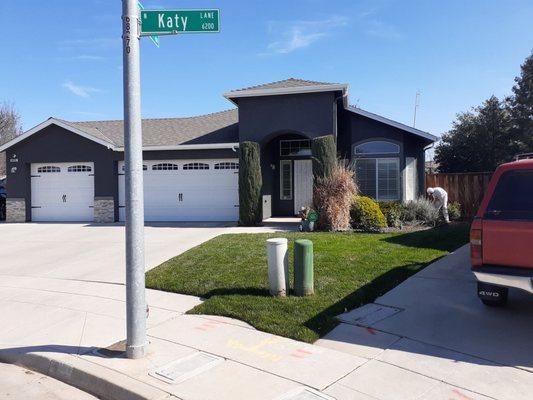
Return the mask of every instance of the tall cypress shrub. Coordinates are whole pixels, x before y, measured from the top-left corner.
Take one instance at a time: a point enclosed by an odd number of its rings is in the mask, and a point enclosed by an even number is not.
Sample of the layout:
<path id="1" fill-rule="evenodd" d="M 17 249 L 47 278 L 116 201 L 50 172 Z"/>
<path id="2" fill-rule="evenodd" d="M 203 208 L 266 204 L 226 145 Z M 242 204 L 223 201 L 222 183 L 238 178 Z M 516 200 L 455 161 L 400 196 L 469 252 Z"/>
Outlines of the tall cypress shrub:
<path id="1" fill-rule="evenodd" d="M 317 179 L 328 177 L 333 173 L 337 163 L 337 157 L 336 146 L 333 135 L 326 135 L 313 139 L 312 144 L 313 176 Z"/>
<path id="2" fill-rule="evenodd" d="M 240 225 L 251 226 L 258 224 L 262 221 L 262 199 L 261 194 L 262 184 L 262 180 L 260 160 L 260 148 L 259 144 L 255 142 L 246 141 L 240 144 L 239 153 L 239 221 Z"/>

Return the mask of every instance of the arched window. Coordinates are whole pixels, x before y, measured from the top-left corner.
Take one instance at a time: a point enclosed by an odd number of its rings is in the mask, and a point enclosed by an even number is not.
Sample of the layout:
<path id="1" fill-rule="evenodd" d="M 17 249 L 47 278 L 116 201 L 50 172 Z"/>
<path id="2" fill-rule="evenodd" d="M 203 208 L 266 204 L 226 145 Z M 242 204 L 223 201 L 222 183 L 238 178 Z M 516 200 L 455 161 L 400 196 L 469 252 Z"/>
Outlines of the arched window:
<path id="1" fill-rule="evenodd" d="M 239 168 L 239 164 L 235 162 L 222 162 L 214 164 L 214 168 L 216 170 L 221 170 L 225 169 L 234 170 L 238 170 Z"/>
<path id="2" fill-rule="evenodd" d="M 160 164 L 155 164 L 152 166 L 152 170 L 178 170 L 178 166 L 177 164 L 169 163 L 158 163 Z"/>
<path id="3" fill-rule="evenodd" d="M 74 166 L 69 166 L 67 170 L 69 172 L 91 172 L 92 170 L 93 169 L 89 166 L 85 165 L 72 165 Z"/>
<path id="4" fill-rule="evenodd" d="M 209 165 L 205 163 L 198 163 L 194 162 L 196 163 L 188 163 L 183 165 L 183 170 L 205 170 L 209 169 Z"/>
<path id="5" fill-rule="evenodd" d="M 354 151 L 354 155 L 364 155 L 387 154 L 399 154 L 400 150 L 400 146 L 392 142 L 384 141 L 369 141 L 355 146 Z"/>
<path id="6" fill-rule="evenodd" d="M 61 172 L 61 171 L 60 167 L 54 166 L 44 166 L 42 167 L 38 167 L 37 172 L 40 173 L 57 173 Z"/>

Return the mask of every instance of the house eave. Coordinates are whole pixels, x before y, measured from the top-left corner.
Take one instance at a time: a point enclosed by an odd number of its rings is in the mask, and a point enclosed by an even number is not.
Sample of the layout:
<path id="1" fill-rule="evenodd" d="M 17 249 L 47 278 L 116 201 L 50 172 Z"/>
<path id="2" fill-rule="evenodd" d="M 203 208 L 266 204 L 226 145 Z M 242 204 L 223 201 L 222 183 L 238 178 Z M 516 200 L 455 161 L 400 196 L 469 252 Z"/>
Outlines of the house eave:
<path id="1" fill-rule="evenodd" d="M 0 146 L 0 152 L 4 151 L 16 144 L 30 137 L 34 134 L 51 125 L 55 125 L 60 127 L 85 138 L 113 150 L 116 147 L 111 142 L 104 141 L 84 132 L 83 131 L 64 122 L 52 117 L 37 125 L 29 130 Z"/>
<path id="2" fill-rule="evenodd" d="M 236 149 L 239 147 L 239 143 L 213 143 L 211 144 L 193 144 L 171 145 L 147 146 L 143 146 L 143 151 L 157 151 L 180 150 L 199 150 L 222 149 Z M 113 150 L 120 152 L 124 152 L 124 147 L 117 147 Z"/>
<path id="3" fill-rule="evenodd" d="M 416 135 L 425 139 L 429 141 L 434 142 L 438 140 L 436 136 L 429 133 L 389 119 L 373 113 L 351 106 L 347 106 L 345 109 L 355 114 L 363 116 L 374 120 Z"/>
<path id="4" fill-rule="evenodd" d="M 348 84 L 333 84 L 331 85 L 325 85 L 303 86 L 283 88 L 265 89 L 254 89 L 229 92 L 224 93 L 223 96 L 227 99 L 233 102 L 232 99 L 236 98 L 247 97 L 268 96 L 279 95 L 298 94 L 311 93 L 335 91 L 341 91 L 345 94 L 348 88 Z"/>

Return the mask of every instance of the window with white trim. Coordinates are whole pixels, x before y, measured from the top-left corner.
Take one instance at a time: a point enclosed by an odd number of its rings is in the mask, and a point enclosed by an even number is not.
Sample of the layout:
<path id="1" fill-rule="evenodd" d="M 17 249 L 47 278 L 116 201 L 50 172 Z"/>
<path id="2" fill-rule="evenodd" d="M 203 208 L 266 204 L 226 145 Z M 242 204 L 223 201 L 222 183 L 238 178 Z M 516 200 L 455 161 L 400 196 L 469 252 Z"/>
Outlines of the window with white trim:
<path id="1" fill-rule="evenodd" d="M 399 154 L 400 150 L 399 145 L 391 142 L 385 141 L 369 141 L 355 146 L 354 151 L 354 155 L 364 155 L 387 154 Z"/>
<path id="2" fill-rule="evenodd" d="M 72 165 L 74 166 L 69 166 L 67 170 L 69 172 L 90 172 L 92 171 L 92 167 L 85 165 Z"/>
<path id="3" fill-rule="evenodd" d="M 235 162 L 222 162 L 214 164 L 214 168 L 216 170 L 221 170 L 225 169 L 234 170 L 238 170 L 239 168 L 239 164 Z"/>
<path id="4" fill-rule="evenodd" d="M 355 159 L 356 179 L 360 193 L 381 201 L 400 200 L 400 185 L 399 162 L 400 147 L 398 144 L 384 140 L 374 140 L 365 142 L 354 146 L 353 150 Z"/>
<path id="5" fill-rule="evenodd" d="M 155 164 L 152 166 L 152 170 L 160 170 L 158 171 L 165 170 L 178 170 L 178 166 L 177 164 L 169 163 L 158 163 L 160 164 Z"/>
<path id="6" fill-rule="evenodd" d="M 280 160 L 280 200 L 292 200 L 293 194 L 292 195 L 293 190 L 292 179 L 292 160 Z"/>
<path id="7" fill-rule="evenodd" d="M 183 165 L 183 170 L 208 170 L 209 168 L 209 164 L 204 163 L 200 163 L 194 162 L 196 163 L 188 163 Z"/>
<path id="8" fill-rule="evenodd" d="M 291 140 L 280 140 L 280 156 L 311 156 L 311 141 L 308 139 L 293 139 Z"/>
<path id="9" fill-rule="evenodd" d="M 37 172 L 40 173 L 57 173 L 61 172 L 61 171 L 60 167 L 54 166 L 44 166 L 42 167 L 38 167 Z"/>
<path id="10" fill-rule="evenodd" d="M 400 195 L 399 159 L 395 157 L 390 158 L 364 158 L 356 159 L 355 163 L 356 169 L 356 178 L 359 190 L 362 195 L 368 196 L 380 201 L 400 200 Z"/>

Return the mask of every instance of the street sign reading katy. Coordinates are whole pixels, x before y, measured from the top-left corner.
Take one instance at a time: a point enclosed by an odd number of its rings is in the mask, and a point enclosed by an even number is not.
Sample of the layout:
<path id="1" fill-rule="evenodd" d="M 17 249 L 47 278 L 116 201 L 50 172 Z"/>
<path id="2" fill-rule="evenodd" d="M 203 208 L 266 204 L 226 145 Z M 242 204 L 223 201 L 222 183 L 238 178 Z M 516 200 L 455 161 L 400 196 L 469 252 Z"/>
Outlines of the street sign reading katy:
<path id="1" fill-rule="evenodd" d="M 170 34 L 187 33 L 215 33 L 219 32 L 219 9 L 200 9 L 198 10 L 141 10 L 141 36 Z"/>

